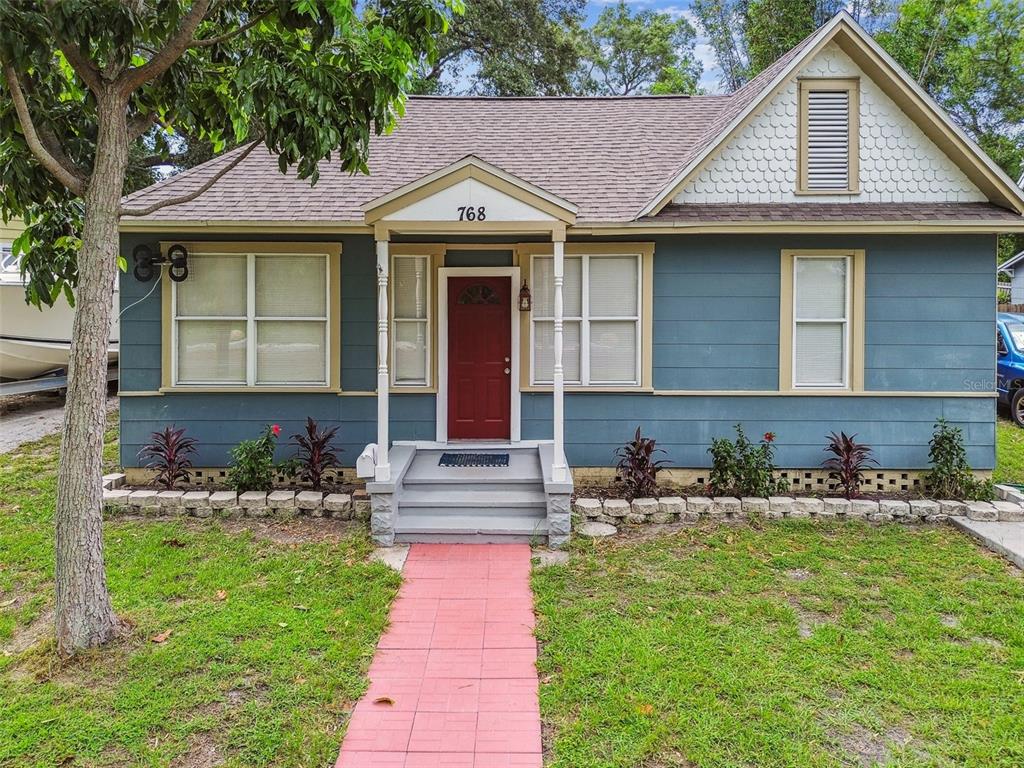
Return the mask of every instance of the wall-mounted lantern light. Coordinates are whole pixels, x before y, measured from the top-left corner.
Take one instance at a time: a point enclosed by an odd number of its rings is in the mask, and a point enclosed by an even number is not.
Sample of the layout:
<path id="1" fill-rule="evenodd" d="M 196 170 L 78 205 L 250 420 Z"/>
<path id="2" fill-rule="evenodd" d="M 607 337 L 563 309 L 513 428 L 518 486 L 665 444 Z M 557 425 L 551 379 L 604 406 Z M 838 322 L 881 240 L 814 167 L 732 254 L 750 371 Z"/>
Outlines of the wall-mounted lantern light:
<path id="1" fill-rule="evenodd" d="M 530 291 L 526 281 L 524 280 L 522 287 L 519 293 L 519 310 L 524 312 L 531 311 L 532 299 Z"/>

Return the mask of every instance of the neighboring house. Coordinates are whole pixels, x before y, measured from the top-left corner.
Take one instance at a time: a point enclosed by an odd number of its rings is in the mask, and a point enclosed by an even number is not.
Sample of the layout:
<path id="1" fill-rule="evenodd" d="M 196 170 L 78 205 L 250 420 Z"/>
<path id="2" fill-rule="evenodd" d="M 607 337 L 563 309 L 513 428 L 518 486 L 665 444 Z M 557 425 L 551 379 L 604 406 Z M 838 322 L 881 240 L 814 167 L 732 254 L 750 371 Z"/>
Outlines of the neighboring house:
<path id="1" fill-rule="evenodd" d="M 1009 291 L 1011 304 L 1024 304 L 1024 262 L 1024 251 L 1021 251 L 998 266 L 998 272 L 1007 272 L 1010 276 Z"/>
<path id="2" fill-rule="evenodd" d="M 843 12 L 731 96 L 612 98 L 411 98 L 395 132 L 372 140 L 368 176 L 351 176 L 325 161 L 316 187 L 279 172 L 276 158 L 256 151 L 196 200 L 122 222 L 122 253 L 181 244 L 188 251 L 189 278 L 180 284 L 167 279 L 123 317 L 121 459 L 130 472 L 150 432 L 177 423 L 199 440 L 198 466 L 225 467 L 232 445 L 279 421 L 290 435 L 307 415 L 340 426 L 346 466 L 359 462 L 370 478 L 376 536 L 547 532 L 561 539 L 569 481 L 610 476 L 614 450 L 640 427 L 666 450 L 678 483 L 706 482 L 709 443 L 741 421 L 751 437 L 776 433 L 777 459 L 797 487 L 820 482 L 825 435 L 841 429 L 872 445 L 882 468 L 872 483 L 906 488 L 926 466 L 933 423 L 941 416 L 962 427 L 973 466 L 991 470 L 995 457 L 993 257 L 996 233 L 1024 231 L 1024 195 L 853 20 Z M 195 188 L 234 156 L 230 153 L 129 197 L 136 204 L 152 203 Z M 438 467 L 438 450 L 457 452 L 505 447 L 511 466 L 456 471 Z M 122 277 L 122 304 L 139 301 L 154 287 L 127 274 Z"/>

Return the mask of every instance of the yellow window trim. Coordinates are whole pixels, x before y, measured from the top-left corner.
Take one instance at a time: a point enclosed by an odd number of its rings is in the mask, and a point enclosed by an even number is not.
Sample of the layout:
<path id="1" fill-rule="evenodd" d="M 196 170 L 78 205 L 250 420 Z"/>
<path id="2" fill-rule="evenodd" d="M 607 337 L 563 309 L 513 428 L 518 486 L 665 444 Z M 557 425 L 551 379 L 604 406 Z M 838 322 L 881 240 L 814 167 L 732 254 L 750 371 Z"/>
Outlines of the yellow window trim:
<path id="1" fill-rule="evenodd" d="M 859 176 L 860 133 L 859 128 L 860 98 L 860 78 L 801 78 L 797 81 L 799 85 L 798 128 L 798 168 L 796 193 L 802 195 L 817 195 L 856 194 L 860 193 Z M 809 189 L 807 185 L 808 121 L 808 94 L 815 90 L 846 91 L 849 95 L 849 134 L 848 138 L 849 158 L 848 176 L 849 186 L 844 190 L 823 190 Z"/>
<path id="2" fill-rule="evenodd" d="M 639 386 L 620 387 L 601 385 L 582 386 L 578 385 L 566 385 L 565 391 L 645 392 L 653 390 L 653 260 L 655 247 L 653 242 L 605 242 L 601 243 L 566 243 L 564 249 L 565 255 L 638 254 L 641 258 L 642 305 L 641 310 L 641 377 Z M 552 390 L 551 385 L 533 385 L 530 380 L 531 339 L 531 312 L 520 312 L 520 392 L 543 392 Z M 531 257 L 535 255 L 553 255 L 552 243 L 522 243 L 515 246 L 515 258 L 520 268 L 521 279 L 531 286 Z"/>
<path id="3" fill-rule="evenodd" d="M 840 394 L 844 392 L 864 393 L 865 343 L 864 327 L 865 315 L 865 265 L 866 257 L 864 249 L 794 249 L 781 251 L 781 269 L 779 341 L 779 392 L 768 391 L 764 394 L 798 394 L 802 395 L 823 394 Z M 829 388 L 795 387 L 793 381 L 793 361 L 794 287 L 793 280 L 794 260 L 798 257 L 848 257 L 851 263 L 850 280 L 850 302 L 848 323 L 849 343 L 849 355 L 846 387 Z"/>
<path id="4" fill-rule="evenodd" d="M 328 310 L 329 348 L 328 386 L 246 386 L 230 385 L 223 387 L 204 385 L 176 385 L 172 380 L 173 365 L 172 330 L 173 317 L 171 280 L 167 270 L 161 270 L 161 334 L 162 338 L 161 383 L 160 392 L 268 392 L 337 393 L 341 391 L 341 244 L 325 242 L 207 241 L 160 241 L 161 254 L 166 254 L 167 248 L 175 244 L 184 245 L 190 255 L 219 254 L 270 254 L 281 253 L 322 254 L 328 257 L 330 290 Z"/>

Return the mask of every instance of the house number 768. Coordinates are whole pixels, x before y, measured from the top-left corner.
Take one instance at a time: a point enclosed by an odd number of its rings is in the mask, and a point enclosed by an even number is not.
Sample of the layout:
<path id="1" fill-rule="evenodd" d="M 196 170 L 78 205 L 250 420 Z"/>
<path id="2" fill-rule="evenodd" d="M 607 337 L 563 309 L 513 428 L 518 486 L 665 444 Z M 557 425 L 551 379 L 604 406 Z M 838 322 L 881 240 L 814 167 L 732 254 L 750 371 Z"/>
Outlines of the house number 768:
<path id="1" fill-rule="evenodd" d="M 486 218 L 486 213 L 484 205 L 475 208 L 471 206 L 461 206 L 457 208 L 459 215 L 459 221 L 484 221 Z"/>

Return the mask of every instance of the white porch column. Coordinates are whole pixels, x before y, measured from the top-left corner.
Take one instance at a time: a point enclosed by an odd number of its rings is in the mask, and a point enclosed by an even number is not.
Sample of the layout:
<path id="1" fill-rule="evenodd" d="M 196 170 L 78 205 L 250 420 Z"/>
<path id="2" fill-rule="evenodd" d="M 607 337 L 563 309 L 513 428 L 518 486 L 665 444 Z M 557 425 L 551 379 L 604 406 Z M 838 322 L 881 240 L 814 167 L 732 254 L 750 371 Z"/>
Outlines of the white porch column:
<path id="1" fill-rule="evenodd" d="M 378 354 L 377 383 L 377 460 L 375 470 L 375 481 L 390 481 L 389 444 L 389 390 L 390 386 L 389 371 L 389 326 L 388 293 L 389 271 L 389 242 L 385 239 L 377 239 L 376 244 L 378 285 L 377 308 Z"/>
<path id="2" fill-rule="evenodd" d="M 564 380 L 563 357 L 563 293 L 564 271 L 564 240 L 554 239 L 553 246 L 554 308 L 553 369 L 553 435 L 554 443 L 552 473 L 552 480 L 556 482 L 565 482 L 568 478 L 564 449 Z"/>

